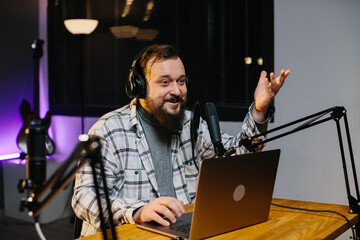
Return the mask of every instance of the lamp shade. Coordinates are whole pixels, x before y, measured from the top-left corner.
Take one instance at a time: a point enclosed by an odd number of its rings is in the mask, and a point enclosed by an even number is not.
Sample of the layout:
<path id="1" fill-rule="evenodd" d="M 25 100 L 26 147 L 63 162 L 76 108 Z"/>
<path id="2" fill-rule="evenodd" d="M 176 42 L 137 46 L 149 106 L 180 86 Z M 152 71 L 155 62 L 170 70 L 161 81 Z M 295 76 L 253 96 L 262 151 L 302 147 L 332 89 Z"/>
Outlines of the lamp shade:
<path id="1" fill-rule="evenodd" d="M 139 29 L 139 30 L 136 35 L 136 39 L 138 40 L 147 41 L 152 41 L 156 38 L 159 33 L 159 30 L 155 29 Z"/>
<path id="2" fill-rule="evenodd" d="M 98 20 L 92 19 L 66 19 L 68 20 L 64 20 L 64 24 L 67 30 L 73 34 L 89 34 L 93 32 L 97 26 L 98 24 Z"/>
<path id="3" fill-rule="evenodd" d="M 112 33 L 116 38 L 121 38 L 119 39 L 126 38 L 131 38 L 135 37 L 139 30 L 139 28 L 134 26 L 128 25 L 124 25 L 126 26 L 114 26 L 110 27 L 110 29 Z"/>

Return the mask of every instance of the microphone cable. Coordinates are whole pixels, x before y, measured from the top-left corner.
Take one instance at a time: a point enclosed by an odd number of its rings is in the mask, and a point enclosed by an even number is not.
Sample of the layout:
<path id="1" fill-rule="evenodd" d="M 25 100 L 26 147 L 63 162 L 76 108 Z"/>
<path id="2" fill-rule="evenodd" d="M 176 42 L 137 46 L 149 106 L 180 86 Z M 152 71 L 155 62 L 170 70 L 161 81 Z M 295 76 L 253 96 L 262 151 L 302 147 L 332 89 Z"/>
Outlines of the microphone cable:
<path id="1" fill-rule="evenodd" d="M 190 137 L 192 149 L 192 160 L 198 172 L 199 172 L 199 167 L 196 161 L 195 152 L 196 142 L 198 137 L 200 120 L 200 106 L 198 101 L 197 101 L 191 111 L 190 128 Z"/>
<path id="2" fill-rule="evenodd" d="M 354 240 L 358 240 L 358 238 L 356 235 L 356 231 L 355 231 L 353 226 L 349 219 L 344 215 L 338 212 L 329 210 L 318 210 L 302 208 L 286 206 L 278 204 L 272 203 L 271 204 L 271 205 L 279 207 L 284 208 L 295 210 L 311 212 L 329 213 L 336 214 L 340 216 L 346 220 L 349 225 L 352 232 L 352 237 Z"/>
<path id="3" fill-rule="evenodd" d="M 46 240 L 46 239 L 42 231 L 39 223 L 37 218 L 36 217 L 34 224 L 35 222 L 35 228 L 36 232 L 39 237 L 40 240 Z"/>

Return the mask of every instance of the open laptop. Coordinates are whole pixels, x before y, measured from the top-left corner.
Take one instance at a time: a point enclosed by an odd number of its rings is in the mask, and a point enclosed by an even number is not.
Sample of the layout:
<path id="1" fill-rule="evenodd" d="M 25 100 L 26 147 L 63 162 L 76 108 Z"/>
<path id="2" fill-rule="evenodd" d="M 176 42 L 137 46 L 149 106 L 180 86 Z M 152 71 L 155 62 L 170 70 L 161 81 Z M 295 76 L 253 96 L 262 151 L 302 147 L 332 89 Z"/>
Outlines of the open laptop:
<path id="1" fill-rule="evenodd" d="M 203 161 L 200 168 L 196 197 L 193 212 L 184 214 L 169 226 L 162 226 L 156 222 L 140 223 L 136 226 L 140 228 L 163 234 L 172 238 L 185 239 L 201 239 L 220 234 L 244 227 L 267 221 L 269 213 L 273 192 L 280 154 L 280 149 L 273 150 L 227 157 L 208 159 Z"/>

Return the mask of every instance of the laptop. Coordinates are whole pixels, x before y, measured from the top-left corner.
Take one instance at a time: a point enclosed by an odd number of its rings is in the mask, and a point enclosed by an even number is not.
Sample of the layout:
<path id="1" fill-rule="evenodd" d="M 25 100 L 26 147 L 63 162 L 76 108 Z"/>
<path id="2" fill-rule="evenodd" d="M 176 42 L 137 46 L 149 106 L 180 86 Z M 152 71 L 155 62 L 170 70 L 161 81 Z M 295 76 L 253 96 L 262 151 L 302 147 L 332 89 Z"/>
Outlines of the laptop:
<path id="1" fill-rule="evenodd" d="M 280 149 L 252 153 L 220 158 L 207 159 L 201 163 L 196 196 L 193 212 L 184 214 L 169 226 L 162 226 L 154 221 L 145 223 L 138 223 L 137 227 L 168 236 L 177 239 L 201 239 L 220 234 L 266 221 L 268 220 L 269 213 L 278 165 L 280 154 Z"/>

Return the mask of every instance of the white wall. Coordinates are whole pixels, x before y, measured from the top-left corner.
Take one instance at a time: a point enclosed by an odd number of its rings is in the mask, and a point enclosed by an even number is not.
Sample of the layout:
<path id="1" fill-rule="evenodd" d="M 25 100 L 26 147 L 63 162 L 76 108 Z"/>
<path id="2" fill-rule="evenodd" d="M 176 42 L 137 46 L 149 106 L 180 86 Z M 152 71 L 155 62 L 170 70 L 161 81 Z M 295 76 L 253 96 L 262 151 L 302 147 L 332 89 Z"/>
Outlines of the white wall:
<path id="1" fill-rule="evenodd" d="M 355 159 L 359 176 L 360 166 L 359 162 L 360 156 L 360 32 L 360 0 L 275 0 L 275 70 L 277 74 L 283 68 L 288 68 L 292 71 L 281 91 L 276 98 L 276 107 L 275 122 L 270 128 L 284 124 L 334 106 L 344 106 L 347 110 Z M 274 197 L 283 198 L 342 204 L 348 205 L 335 122 L 331 121 L 275 141 L 268 144 L 267 149 L 278 148 L 282 150 L 275 189 Z M 221 123 L 221 130 L 234 129 L 235 123 Z M 352 196 L 356 195 L 353 190 Z"/>
<path id="2" fill-rule="evenodd" d="M 360 94 L 360 0 L 319 0 L 313 1 L 275 0 L 275 71 L 279 72 L 281 68 L 289 68 L 293 71 L 286 84 L 276 99 L 276 114 L 275 125 L 280 125 L 334 106 L 344 106 L 347 110 L 355 158 L 359 159 L 360 155 L 358 143 L 360 136 L 360 111 L 359 106 Z M 268 146 L 282 148 L 282 153 L 276 190 L 276 196 L 286 198 L 337 203 L 347 203 L 344 187 L 344 183 L 335 123 L 332 121 L 281 139 Z"/>

